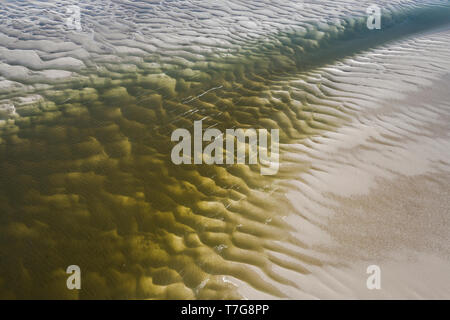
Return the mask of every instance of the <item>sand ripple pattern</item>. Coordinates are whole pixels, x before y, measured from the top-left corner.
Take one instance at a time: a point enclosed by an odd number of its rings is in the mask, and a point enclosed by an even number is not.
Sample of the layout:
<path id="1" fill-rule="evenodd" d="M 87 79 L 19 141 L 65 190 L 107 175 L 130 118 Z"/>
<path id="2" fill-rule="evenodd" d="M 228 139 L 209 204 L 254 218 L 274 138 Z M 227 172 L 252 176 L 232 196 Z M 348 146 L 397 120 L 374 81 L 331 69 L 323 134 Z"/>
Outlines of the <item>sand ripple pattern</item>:
<path id="1" fill-rule="evenodd" d="M 313 233 L 327 238 L 327 209 L 336 203 L 317 191 L 325 188 L 320 179 L 348 161 L 362 171 L 376 168 L 385 173 L 383 162 L 364 165 L 344 156 L 338 158 L 340 148 L 352 148 L 347 136 L 371 128 L 361 140 L 369 153 L 375 141 L 395 149 L 395 154 L 372 151 L 384 157 L 405 157 L 404 137 L 418 136 L 422 117 L 443 120 L 449 116 L 448 104 L 435 104 L 413 111 L 382 114 L 380 97 L 397 99 L 448 74 L 450 57 L 448 32 L 404 38 L 409 33 L 396 25 L 408 15 L 420 22 L 416 32 L 447 21 L 448 6 L 424 5 L 419 1 L 388 1 L 384 8 L 393 14 L 387 24 L 390 37 L 372 36 L 365 31 L 365 2 L 335 1 L 332 5 L 306 2 L 301 6 L 292 2 L 231 1 L 222 3 L 208 1 L 82 1 L 83 33 L 65 31 L 64 20 L 59 13 L 68 1 L 37 5 L 31 1 L 1 3 L 0 13 L 8 18 L 0 37 L 0 272 L 0 298 L 188 298 L 297 297 L 315 298 L 339 291 L 334 282 L 316 273 L 343 264 L 326 246 L 315 246 Z M 213 166 L 197 165 L 175 166 L 170 160 L 170 132 L 179 127 L 191 129 L 193 121 L 202 119 L 204 127 L 229 128 L 279 128 L 283 145 L 280 174 L 262 178 L 256 165 Z M 65 268 L 75 263 L 83 270 L 83 290 L 67 291 Z M 448 172 L 448 161 L 440 158 L 449 142 L 430 142 L 432 131 L 425 139 L 428 154 L 436 154 L 437 170 Z M 328 290 L 314 291 L 307 282 L 311 275 Z M 390 128 L 384 118 L 404 119 L 402 127 Z"/>

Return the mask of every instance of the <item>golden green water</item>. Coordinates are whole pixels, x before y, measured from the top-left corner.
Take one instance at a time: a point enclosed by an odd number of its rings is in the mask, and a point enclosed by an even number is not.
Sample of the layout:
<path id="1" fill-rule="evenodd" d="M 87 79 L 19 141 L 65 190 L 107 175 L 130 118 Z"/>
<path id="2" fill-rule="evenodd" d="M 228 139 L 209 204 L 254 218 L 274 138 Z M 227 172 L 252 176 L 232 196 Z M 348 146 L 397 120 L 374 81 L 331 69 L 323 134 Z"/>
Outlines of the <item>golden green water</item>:
<path id="1" fill-rule="evenodd" d="M 278 192 L 277 180 L 290 175 L 287 169 L 272 177 L 261 177 L 258 165 L 174 165 L 169 157 L 173 144 L 169 137 L 176 128 L 192 129 L 193 121 L 203 119 L 203 128 L 213 126 L 222 131 L 228 128 L 280 129 L 281 143 L 289 143 L 325 130 L 333 130 L 349 119 L 350 111 L 326 102 L 323 92 L 315 92 L 310 84 L 315 82 L 307 73 L 314 68 L 403 34 L 405 28 L 393 29 L 390 37 L 360 35 L 356 41 L 343 27 L 342 34 L 332 30 L 322 39 L 314 31 L 304 34 L 279 34 L 276 42 L 262 40 L 230 58 L 213 56 L 187 66 L 175 57 L 165 66 L 163 56 L 148 57 L 137 71 L 126 72 L 116 65 L 106 65 L 94 73 L 90 69 L 80 80 L 36 92 L 44 98 L 16 111 L 21 115 L 0 128 L 0 298 L 36 298 L 127 299 L 132 298 L 181 299 L 185 298 L 214 299 L 240 298 L 237 288 L 222 278 L 228 276 L 243 280 L 258 290 L 282 297 L 283 293 L 263 279 L 259 272 L 276 282 L 295 287 L 296 283 L 274 272 L 272 266 L 277 265 L 301 273 L 308 273 L 307 265 L 321 265 L 321 261 L 280 245 L 282 241 L 301 247 L 307 246 L 289 234 L 292 227 L 281 218 L 292 209 Z M 66 267 L 74 264 L 80 266 L 82 273 L 82 290 L 69 291 L 66 286 Z M 268 250 L 286 254 L 300 263 L 288 262 L 270 254 Z M 285 84 L 290 79 L 305 80 L 296 84 Z M 362 29 L 365 21 L 360 20 L 355 32 Z M 147 63 L 158 62 L 163 67 L 155 68 Z"/>

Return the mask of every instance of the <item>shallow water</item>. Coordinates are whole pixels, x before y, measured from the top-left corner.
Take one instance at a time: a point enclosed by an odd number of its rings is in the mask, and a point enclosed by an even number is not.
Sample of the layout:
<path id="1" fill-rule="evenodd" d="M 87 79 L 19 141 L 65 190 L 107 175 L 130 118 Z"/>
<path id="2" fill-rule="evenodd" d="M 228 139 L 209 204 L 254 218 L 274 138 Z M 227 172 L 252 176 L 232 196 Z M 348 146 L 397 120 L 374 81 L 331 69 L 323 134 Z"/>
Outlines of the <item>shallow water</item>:
<path id="1" fill-rule="evenodd" d="M 271 23 L 289 14 L 271 5 L 275 16 L 260 11 L 267 25 L 240 24 L 248 33 L 236 32 L 227 18 L 239 13 L 251 17 L 255 2 L 227 6 L 231 13 L 202 19 L 213 9 L 207 2 L 196 14 L 188 2 L 179 5 L 169 2 L 163 7 L 142 1 L 139 7 L 120 0 L 109 4 L 117 9 L 109 11 L 97 3 L 90 8 L 83 6 L 88 31 L 57 33 L 61 25 L 50 19 L 60 4 L 44 9 L 28 2 L 28 10 L 47 14 L 40 21 L 48 28 L 24 27 L 23 5 L 12 1 L 1 5 L 2 14 L 9 17 L 0 44 L 1 106 L 14 106 L 14 113 L 3 111 L 0 129 L 0 296 L 4 298 L 97 298 L 216 299 L 266 297 L 291 298 L 364 297 L 368 294 L 359 288 L 365 284 L 365 272 L 349 271 L 371 259 L 384 260 L 397 249 L 430 254 L 438 260 L 438 267 L 446 270 L 448 263 L 448 206 L 435 207 L 448 197 L 448 182 L 433 177 L 448 174 L 448 82 L 450 50 L 448 6 L 419 6 L 419 2 L 391 4 L 384 28 L 372 34 L 365 27 L 364 7 L 354 10 L 351 0 L 330 13 L 324 5 L 306 3 L 298 24 L 285 20 L 283 28 Z M 259 165 L 174 165 L 170 159 L 172 131 L 182 127 L 192 131 L 193 121 L 203 119 L 203 127 L 280 129 L 281 169 L 276 176 L 261 176 Z M 380 179 L 392 180 L 421 177 L 443 193 L 423 207 L 431 227 L 426 233 L 436 233 L 438 238 L 426 237 L 427 247 L 402 245 L 401 238 L 421 238 L 416 228 L 386 231 L 386 244 L 379 245 L 379 234 L 369 227 L 383 205 L 372 199 L 387 198 L 372 192 Z M 66 267 L 75 264 L 82 269 L 82 291 L 66 290 Z M 201 38 L 198 26 L 182 24 L 191 19 L 182 15 L 193 15 L 210 27 Z M 411 192 L 391 198 L 390 203 L 402 202 L 409 209 Z M 382 297 L 408 297 L 408 292 L 397 292 L 401 282 Z M 430 293 L 421 290 L 429 282 L 418 283 L 419 298 Z M 448 283 L 443 283 L 439 297 L 448 295 Z M 387 270 L 402 270 L 404 259 Z M 158 37 L 158 24 L 164 27 L 163 43 Z M 366 203 L 359 212 L 354 209 L 359 200 Z M 424 97 L 431 87 L 442 88 Z M 415 92 L 418 96 L 413 102 L 406 99 Z M 397 209 L 400 222 L 407 217 Z M 108 13 L 115 13 L 110 23 Z"/>

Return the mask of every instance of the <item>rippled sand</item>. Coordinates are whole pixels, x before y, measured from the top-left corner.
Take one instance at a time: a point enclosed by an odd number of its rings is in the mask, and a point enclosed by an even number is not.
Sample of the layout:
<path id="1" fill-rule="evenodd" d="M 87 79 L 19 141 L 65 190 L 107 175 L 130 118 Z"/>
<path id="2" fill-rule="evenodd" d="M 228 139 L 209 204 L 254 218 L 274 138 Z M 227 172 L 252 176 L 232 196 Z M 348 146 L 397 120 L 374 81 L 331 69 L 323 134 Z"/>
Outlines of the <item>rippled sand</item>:
<path id="1" fill-rule="evenodd" d="M 155 299 L 304 298 L 446 298 L 450 297 L 449 156 L 450 6 L 442 1 L 384 1 L 382 30 L 367 31 L 365 10 L 371 2 L 359 1 L 308 2 L 230 1 L 94 1 L 90 6 L 81 4 L 83 32 L 67 31 L 64 15 L 68 0 L 51 4 L 11 1 L 0 3 L 0 14 L 5 18 L 0 37 L 0 298 L 146 298 Z M 258 165 L 174 165 L 170 159 L 172 131 L 178 128 L 192 129 L 193 121 L 203 119 L 203 127 L 280 129 L 280 170 L 276 176 L 261 176 Z M 366 267 L 372 263 L 382 267 L 382 291 L 366 289 Z M 75 264 L 82 268 L 82 290 L 72 292 L 66 288 L 66 267 Z"/>

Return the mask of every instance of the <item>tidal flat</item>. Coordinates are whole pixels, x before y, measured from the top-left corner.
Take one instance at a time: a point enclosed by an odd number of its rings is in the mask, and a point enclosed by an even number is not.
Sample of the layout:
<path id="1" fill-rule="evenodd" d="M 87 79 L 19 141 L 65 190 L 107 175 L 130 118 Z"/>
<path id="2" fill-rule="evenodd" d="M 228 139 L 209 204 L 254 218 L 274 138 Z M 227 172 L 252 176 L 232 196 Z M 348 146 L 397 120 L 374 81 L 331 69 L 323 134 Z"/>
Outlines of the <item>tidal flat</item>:
<path id="1" fill-rule="evenodd" d="M 450 126 L 450 4 L 440 1 L 377 1 L 382 10 L 381 30 L 368 30 L 366 9 L 371 1 L 216 1 L 55 1 L 51 4 L 32 1 L 7 1 L 0 3 L 0 224 L 0 299 L 213 299 L 424 298 L 450 298 Z M 279 130 L 279 168 L 275 175 L 261 175 L 261 164 L 173 164 L 171 133 L 180 128 L 194 133 L 194 121 L 202 121 L 203 129 L 214 128 L 222 132 L 231 129 Z M 366 267 L 380 265 L 382 290 L 368 290 Z M 66 268 L 76 264 L 81 270 L 81 290 L 68 290 Z M 80 7 L 80 30 L 68 28 L 66 6 L 72 4 Z"/>

